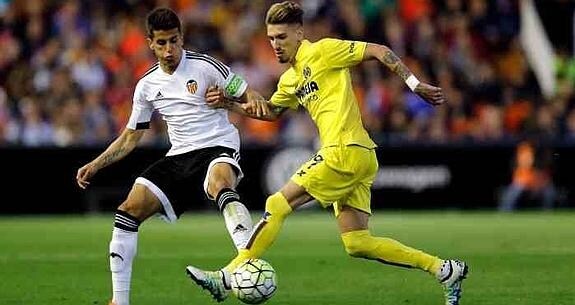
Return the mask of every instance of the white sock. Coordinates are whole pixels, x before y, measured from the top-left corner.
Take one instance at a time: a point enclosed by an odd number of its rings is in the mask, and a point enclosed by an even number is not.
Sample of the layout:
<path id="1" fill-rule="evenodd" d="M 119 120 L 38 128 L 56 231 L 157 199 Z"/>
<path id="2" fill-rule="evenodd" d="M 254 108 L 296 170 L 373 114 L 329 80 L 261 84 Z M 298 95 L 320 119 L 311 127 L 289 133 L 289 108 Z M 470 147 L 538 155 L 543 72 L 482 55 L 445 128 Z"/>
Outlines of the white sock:
<path id="1" fill-rule="evenodd" d="M 140 223 L 137 219 L 122 211 L 117 211 L 115 221 L 112 237 L 109 247 L 111 275 L 112 279 L 113 297 L 112 301 L 117 305 L 129 305 L 129 299 L 131 279 L 132 265 L 133 259 L 136 253 L 137 249 L 138 228 Z"/>
<path id="2" fill-rule="evenodd" d="M 227 204 L 222 212 L 224 216 L 226 227 L 237 249 L 243 249 L 247 243 L 251 235 L 253 227 L 251 216 L 249 212 L 246 207 L 242 203 L 237 201 L 234 201 Z"/>
<path id="3" fill-rule="evenodd" d="M 247 208 L 239 200 L 239 195 L 233 189 L 222 189 L 215 200 L 223 214 L 227 229 L 237 249 L 241 249 L 244 248 L 250 237 L 253 227 L 251 216 Z"/>

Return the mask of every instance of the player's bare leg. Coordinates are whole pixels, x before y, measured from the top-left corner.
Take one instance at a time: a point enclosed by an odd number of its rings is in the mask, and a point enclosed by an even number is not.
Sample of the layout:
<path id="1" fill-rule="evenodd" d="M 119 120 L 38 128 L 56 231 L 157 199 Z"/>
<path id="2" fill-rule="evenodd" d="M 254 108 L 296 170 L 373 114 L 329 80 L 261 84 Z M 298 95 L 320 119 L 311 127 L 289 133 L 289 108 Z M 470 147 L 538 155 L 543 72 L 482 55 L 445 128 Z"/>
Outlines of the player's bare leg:
<path id="1" fill-rule="evenodd" d="M 138 228 L 141 223 L 148 218 L 161 210 L 161 203 L 151 191 L 143 185 L 139 184 L 134 184 L 126 200 L 119 207 L 115 216 L 114 228 L 109 248 L 110 262 L 110 268 L 112 275 L 112 280 L 113 296 L 111 304 L 118 305 L 129 305 L 129 299 L 132 267 L 132 263 L 137 251 Z"/>
<path id="2" fill-rule="evenodd" d="M 453 260 L 443 260 L 419 250 L 406 246 L 395 240 L 389 238 L 375 237 L 370 234 L 368 227 L 369 214 L 351 207 L 344 205 L 338 216 L 338 223 L 344 245 L 347 253 L 352 256 L 357 257 L 376 260 L 383 263 L 408 268 L 417 268 L 428 272 L 434 275 L 440 282 L 444 286 L 446 305 L 458 305 L 461 297 L 461 283 L 467 273 L 468 268 L 465 263 Z"/>

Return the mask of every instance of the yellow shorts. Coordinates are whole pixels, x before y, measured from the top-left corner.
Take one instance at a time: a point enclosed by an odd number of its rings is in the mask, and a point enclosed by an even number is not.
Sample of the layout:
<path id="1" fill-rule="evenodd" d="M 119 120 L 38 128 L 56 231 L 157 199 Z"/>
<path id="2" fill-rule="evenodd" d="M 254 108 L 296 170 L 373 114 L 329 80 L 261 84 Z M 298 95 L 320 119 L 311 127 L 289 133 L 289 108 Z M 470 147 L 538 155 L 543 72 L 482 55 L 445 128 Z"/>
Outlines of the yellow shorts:
<path id="1" fill-rule="evenodd" d="M 370 214 L 371 187 L 375 178 L 378 168 L 378 164 L 375 150 L 355 145 L 335 146 L 322 148 L 308 161 L 301 166 L 291 178 L 292 181 L 301 186 L 325 208 L 333 204 L 336 217 L 344 205 L 352 207 Z"/>

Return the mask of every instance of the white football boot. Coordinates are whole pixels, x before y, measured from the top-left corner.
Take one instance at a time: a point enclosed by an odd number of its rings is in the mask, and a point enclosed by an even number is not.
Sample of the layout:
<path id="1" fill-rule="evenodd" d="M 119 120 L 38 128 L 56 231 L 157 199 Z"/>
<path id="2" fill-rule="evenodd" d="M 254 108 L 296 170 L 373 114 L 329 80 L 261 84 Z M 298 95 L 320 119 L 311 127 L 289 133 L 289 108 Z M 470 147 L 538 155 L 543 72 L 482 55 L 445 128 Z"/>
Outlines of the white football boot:
<path id="1" fill-rule="evenodd" d="M 191 266 L 186 266 L 186 274 L 198 285 L 204 289 L 209 291 L 212 296 L 216 301 L 221 302 L 225 300 L 228 296 L 231 288 L 230 284 L 229 274 L 223 270 L 213 271 L 205 271 L 195 267 Z"/>
<path id="2" fill-rule="evenodd" d="M 461 261 L 455 260 L 444 260 L 439 274 L 437 278 L 443 286 L 444 290 L 445 300 L 445 305 L 458 305 L 461 298 L 462 288 L 462 282 L 466 277 L 469 269 L 466 263 Z"/>

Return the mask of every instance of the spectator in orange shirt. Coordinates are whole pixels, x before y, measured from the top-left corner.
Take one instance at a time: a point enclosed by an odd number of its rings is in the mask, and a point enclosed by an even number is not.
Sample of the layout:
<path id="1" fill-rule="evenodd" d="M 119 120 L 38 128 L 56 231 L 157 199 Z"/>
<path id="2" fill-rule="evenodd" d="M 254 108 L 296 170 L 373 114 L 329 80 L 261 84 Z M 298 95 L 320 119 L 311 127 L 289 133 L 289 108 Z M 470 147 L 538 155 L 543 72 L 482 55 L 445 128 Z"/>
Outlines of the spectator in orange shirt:
<path id="1" fill-rule="evenodd" d="M 516 149 L 512 182 L 509 186 L 506 187 L 500 199 L 499 208 L 500 211 L 511 211 L 515 210 L 523 194 L 527 193 L 540 199 L 543 209 L 552 209 L 557 194 L 552 180 L 551 165 L 551 157 L 550 150 L 542 145 L 536 145 L 535 142 L 526 140 L 519 143 Z"/>

